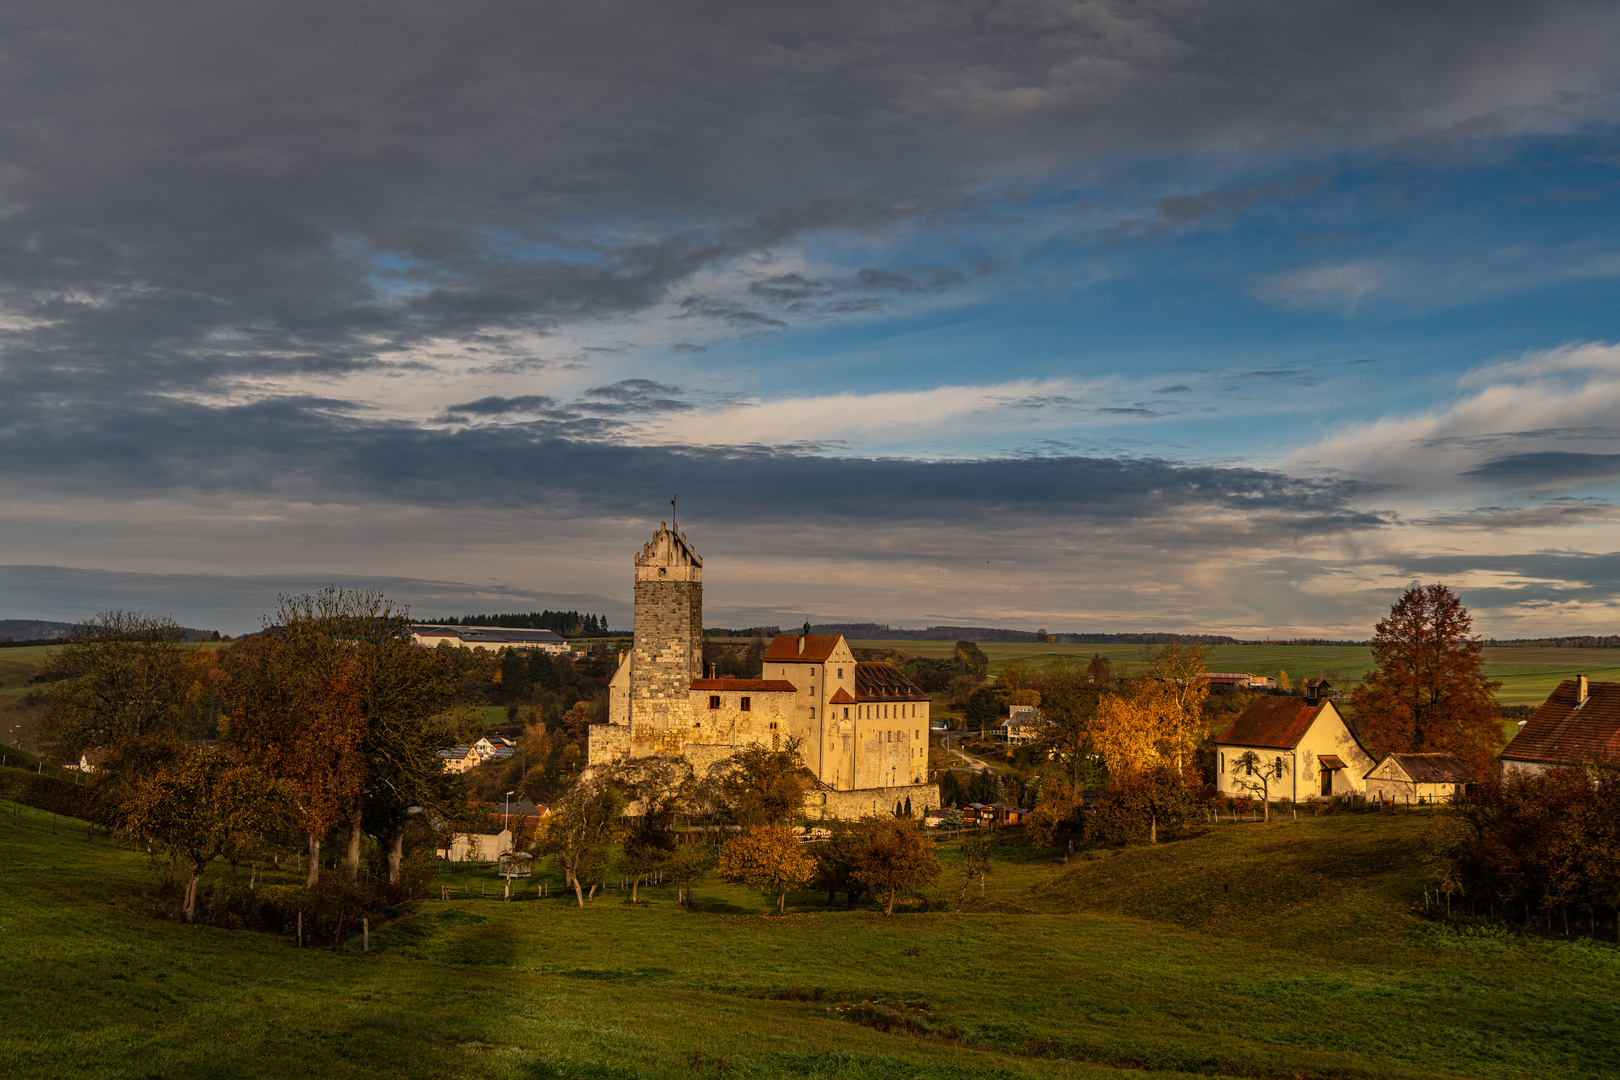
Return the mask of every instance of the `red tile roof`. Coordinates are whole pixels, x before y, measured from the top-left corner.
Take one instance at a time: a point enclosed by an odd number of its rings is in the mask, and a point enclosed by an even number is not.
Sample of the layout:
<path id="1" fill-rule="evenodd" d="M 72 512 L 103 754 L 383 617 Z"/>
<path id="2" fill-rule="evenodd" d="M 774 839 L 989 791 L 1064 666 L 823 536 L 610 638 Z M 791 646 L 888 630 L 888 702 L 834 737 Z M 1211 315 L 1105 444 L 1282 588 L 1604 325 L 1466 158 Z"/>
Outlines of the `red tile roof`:
<path id="1" fill-rule="evenodd" d="M 840 687 L 828 701 L 832 704 L 855 704 L 858 700 L 853 697 L 844 689 Z"/>
<path id="2" fill-rule="evenodd" d="M 1289 749 L 1296 746 L 1326 703 L 1322 702 L 1306 702 L 1300 698 L 1280 696 L 1258 698 L 1213 741 L 1219 745 Z"/>
<path id="3" fill-rule="evenodd" d="M 842 635 L 817 635 L 781 634 L 774 638 L 764 656 L 764 662 L 799 662 L 818 663 L 827 661 L 838 644 L 842 639 Z M 804 640 L 804 648 L 800 650 L 800 641 Z"/>
<path id="4" fill-rule="evenodd" d="M 923 701 L 929 700 L 929 696 L 891 664 L 878 662 L 857 662 L 855 670 L 857 700 L 862 702 Z"/>
<path id="5" fill-rule="evenodd" d="M 1578 706 L 1578 680 L 1564 680 L 1500 754 L 1502 759 L 1564 765 L 1572 765 L 1620 754 L 1620 682 L 1589 682 L 1587 702 Z"/>
<path id="6" fill-rule="evenodd" d="M 784 680 L 718 678 L 716 679 L 695 679 L 691 684 L 691 689 L 703 691 L 767 692 L 797 693 L 797 689 L 792 682 Z"/>

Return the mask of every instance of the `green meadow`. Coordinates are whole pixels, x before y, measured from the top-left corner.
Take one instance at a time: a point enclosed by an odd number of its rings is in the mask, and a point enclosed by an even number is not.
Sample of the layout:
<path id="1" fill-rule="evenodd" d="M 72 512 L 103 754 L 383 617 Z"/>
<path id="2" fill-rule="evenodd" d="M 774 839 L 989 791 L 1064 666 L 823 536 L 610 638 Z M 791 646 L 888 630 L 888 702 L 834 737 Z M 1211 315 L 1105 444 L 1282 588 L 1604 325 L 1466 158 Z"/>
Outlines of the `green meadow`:
<path id="1" fill-rule="evenodd" d="M 786 1077 L 904 1080 L 1128 1076 L 1224 1076 L 1264 1078 L 1609 1077 L 1620 1060 L 1620 946 L 1445 930 L 1421 917 L 1420 839 L 1431 819 L 1421 814 L 1336 816 L 1216 827 L 1190 839 L 1077 857 L 1068 865 L 1008 834 L 983 894 L 971 884 L 967 912 L 957 915 L 956 849 L 945 843 L 942 879 L 889 920 L 867 905 L 851 913 L 812 892 L 793 893 L 786 917 L 768 916 L 770 900 L 747 889 L 703 881 L 688 912 L 666 887 L 644 888 L 637 906 L 615 887 L 578 910 L 549 866 L 505 904 L 491 872 L 441 873 L 453 898 L 425 900 L 393 923 L 373 928 L 369 954 L 357 935 L 300 950 L 287 938 L 154 919 L 155 870 L 145 855 L 84 838 L 83 823 L 0 804 L 0 1060 L 8 1077 L 377 1077 L 609 1078 Z"/>
<path id="2" fill-rule="evenodd" d="M 1582 673 L 1598 681 L 1620 681 L 1620 649 L 1582 649 L 1497 647 L 1484 649 L 1486 675 L 1503 683 L 1496 696 L 1504 704 L 1541 703 L 1561 681 Z M 1326 677 L 1341 689 L 1353 688 L 1373 666 L 1370 649 L 1360 646 L 1228 645 L 1209 647 L 1208 669 L 1273 676 L 1285 670 L 1294 681 L 1317 676 Z M 987 657 L 991 675 L 1008 662 L 1021 659 L 1041 668 L 1061 658 L 1088 658 L 1100 654 L 1128 672 L 1145 670 L 1155 647 L 1139 645 L 1071 645 L 991 642 L 978 644 Z M 942 641 L 864 640 L 851 642 L 852 646 L 899 648 L 919 657 L 949 657 L 955 643 Z"/>

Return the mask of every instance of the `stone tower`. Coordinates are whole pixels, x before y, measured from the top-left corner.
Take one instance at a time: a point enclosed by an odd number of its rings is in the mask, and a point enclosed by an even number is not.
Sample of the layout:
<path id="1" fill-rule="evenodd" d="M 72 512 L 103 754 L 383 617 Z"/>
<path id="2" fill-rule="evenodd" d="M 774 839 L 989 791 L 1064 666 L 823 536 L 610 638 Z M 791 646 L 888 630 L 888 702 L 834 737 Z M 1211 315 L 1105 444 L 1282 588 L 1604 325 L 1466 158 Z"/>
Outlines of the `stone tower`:
<path id="1" fill-rule="evenodd" d="M 635 560 L 633 665 L 630 674 L 630 711 L 635 740 L 656 739 L 665 732 L 684 733 L 690 724 L 689 691 L 693 680 L 702 677 L 702 560 L 690 547 L 684 535 L 671 531 L 663 523 Z"/>

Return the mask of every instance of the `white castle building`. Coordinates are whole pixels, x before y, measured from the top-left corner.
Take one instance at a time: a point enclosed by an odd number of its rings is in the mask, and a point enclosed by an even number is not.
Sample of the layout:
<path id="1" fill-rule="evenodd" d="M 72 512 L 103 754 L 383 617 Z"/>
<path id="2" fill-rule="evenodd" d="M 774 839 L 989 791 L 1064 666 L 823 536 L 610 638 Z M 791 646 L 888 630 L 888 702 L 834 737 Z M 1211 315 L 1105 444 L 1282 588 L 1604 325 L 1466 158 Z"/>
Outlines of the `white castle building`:
<path id="1" fill-rule="evenodd" d="M 895 803 L 910 799 L 915 813 L 939 803 L 937 786 L 928 782 L 929 697 L 889 663 L 858 662 L 842 635 L 785 634 L 775 637 L 765 654 L 761 679 L 705 678 L 702 659 L 702 561 L 684 537 L 662 525 L 635 560 L 634 641 L 610 684 L 609 722 L 589 728 L 589 760 L 593 766 L 626 756 L 683 755 L 701 774 L 752 743 L 779 749 L 789 737 L 799 738 L 801 759 L 817 781 L 805 807 L 810 816 L 851 817 L 893 810 Z"/>

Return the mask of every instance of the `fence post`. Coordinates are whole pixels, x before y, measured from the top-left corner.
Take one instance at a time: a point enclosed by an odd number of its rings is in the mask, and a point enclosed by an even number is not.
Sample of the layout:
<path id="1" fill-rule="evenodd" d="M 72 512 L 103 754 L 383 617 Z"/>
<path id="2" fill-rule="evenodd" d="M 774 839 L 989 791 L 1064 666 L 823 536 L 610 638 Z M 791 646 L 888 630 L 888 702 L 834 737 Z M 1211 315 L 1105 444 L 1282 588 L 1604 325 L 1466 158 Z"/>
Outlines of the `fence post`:
<path id="1" fill-rule="evenodd" d="M 363 952 L 369 953 L 369 918 L 364 916 L 362 920 L 363 934 Z"/>
<path id="2" fill-rule="evenodd" d="M 303 937 L 302 930 L 302 913 L 301 910 L 297 913 L 297 947 L 302 948 Z"/>

